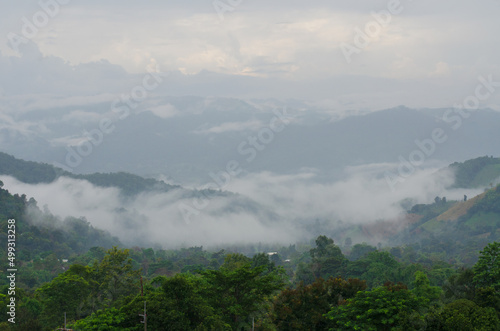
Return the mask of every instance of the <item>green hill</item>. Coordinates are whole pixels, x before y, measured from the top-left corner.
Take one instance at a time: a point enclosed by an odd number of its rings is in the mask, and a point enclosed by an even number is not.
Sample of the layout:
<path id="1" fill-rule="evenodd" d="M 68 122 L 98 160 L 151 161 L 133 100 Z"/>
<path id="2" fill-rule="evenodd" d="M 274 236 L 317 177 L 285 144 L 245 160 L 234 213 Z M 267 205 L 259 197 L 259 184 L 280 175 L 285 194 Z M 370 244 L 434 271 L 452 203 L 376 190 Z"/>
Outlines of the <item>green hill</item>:
<path id="1" fill-rule="evenodd" d="M 83 218 L 68 217 L 64 221 L 45 211 L 41 211 L 37 206 L 36 201 L 32 199 L 28 201 L 25 195 L 12 195 L 9 191 L 2 188 L 3 184 L 0 180 L 0 246 L 7 248 L 8 230 L 8 219 L 15 219 L 15 263 L 19 270 L 19 287 L 33 287 L 51 279 L 67 267 L 65 260 L 69 260 L 88 251 L 92 247 L 98 246 L 110 248 L 115 245 L 120 245 L 120 241 L 116 237 L 112 237 L 108 232 L 94 228 L 90 223 Z M 0 261 L 1 265 L 7 265 L 7 254 L 1 254 Z M 1 276 L 0 285 L 6 284 L 7 279 Z M 5 272 L 0 270 L 0 275 Z"/>
<path id="2" fill-rule="evenodd" d="M 425 253 L 433 252 L 443 254 L 455 263 L 469 265 L 476 262 L 477 256 L 476 252 L 489 243 L 500 240 L 500 184 L 498 186 L 466 201 L 438 201 L 432 204 L 414 206 L 409 212 L 413 215 L 420 217 L 419 221 L 412 224 L 391 239 L 390 245 L 397 245 L 406 244 L 415 245 L 416 250 Z"/>
<path id="3" fill-rule="evenodd" d="M 453 188 L 474 188 L 487 187 L 494 184 L 498 184 L 500 176 L 500 158 L 495 158 L 492 156 L 485 156 L 465 161 L 464 163 L 455 162 L 449 166 L 455 173 L 456 179 Z"/>
<path id="4" fill-rule="evenodd" d="M 17 159 L 10 155 L 0 152 L 0 175 L 6 175 L 11 176 L 22 182 L 30 184 L 48 183 L 52 182 L 61 176 L 71 177 L 72 178 L 86 180 L 97 186 L 104 187 L 115 187 L 120 188 L 123 194 L 128 196 L 152 190 L 165 192 L 174 189 L 179 188 L 181 186 L 171 185 L 164 182 L 149 178 L 145 178 L 132 174 L 123 172 L 113 173 L 75 174 L 74 174 L 48 164 L 34 162 Z"/>

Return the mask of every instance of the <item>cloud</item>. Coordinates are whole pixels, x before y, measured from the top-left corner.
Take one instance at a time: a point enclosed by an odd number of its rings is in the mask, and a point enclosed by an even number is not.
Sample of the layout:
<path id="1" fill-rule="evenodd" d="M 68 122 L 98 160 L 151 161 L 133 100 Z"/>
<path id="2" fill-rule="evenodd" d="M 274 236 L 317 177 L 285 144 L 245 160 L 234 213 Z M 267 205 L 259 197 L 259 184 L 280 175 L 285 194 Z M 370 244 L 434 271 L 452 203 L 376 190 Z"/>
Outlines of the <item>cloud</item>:
<path id="1" fill-rule="evenodd" d="M 405 211 L 401 204 L 402 200 L 408 198 L 417 203 L 432 203 L 435 196 L 447 196 L 448 200 L 459 199 L 463 196 L 465 190 L 450 190 L 446 188 L 454 181 L 452 173 L 446 172 L 437 172 L 438 168 L 419 169 L 394 191 L 389 186 L 384 176 L 385 171 L 391 169 L 396 165 L 388 164 L 372 164 L 359 167 L 347 167 L 344 179 L 331 183 L 327 183 L 314 181 L 315 173 L 304 173 L 296 175 L 278 175 L 267 172 L 256 174 L 250 174 L 246 177 L 234 179 L 229 186 L 228 190 L 248 196 L 263 206 L 271 209 L 285 219 L 305 219 L 310 220 L 316 218 L 334 220 L 341 220 L 350 224 L 359 224 L 372 223 L 378 220 L 396 219 Z M 479 190 L 466 191 L 472 196 L 482 192 Z"/>
<path id="2" fill-rule="evenodd" d="M 117 236 L 126 244 L 150 246 L 154 244 L 159 244 L 165 247 L 176 247 L 188 245 L 210 245 L 265 242 L 294 242 L 296 236 L 284 226 L 283 222 L 272 222 L 260 219 L 260 214 L 241 208 L 233 208 L 238 201 L 234 198 L 218 197 L 211 199 L 209 207 L 190 223 L 186 223 L 179 209 L 179 203 L 190 203 L 191 199 L 186 197 L 186 191 L 176 190 L 166 193 L 143 193 L 132 199 L 123 199 L 117 189 L 97 187 L 85 181 L 62 177 L 50 184 L 32 185 L 21 183 L 11 177 L 2 176 L 4 187 L 13 193 L 25 194 L 36 199 L 39 206 L 47 205 L 50 212 L 62 218 L 70 216 L 84 217 L 95 227 L 109 231 L 112 235 Z"/>
<path id="3" fill-rule="evenodd" d="M 85 142 L 90 140 L 89 138 L 84 136 L 73 135 L 71 136 L 67 136 L 50 139 L 48 140 L 52 146 L 78 146 L 84 143 Z"/>
<path id="4" fill-rule="evenodd" d="M 396 165 L 388 164 L 374 164 L 346 169 L 344 180 L 330 183 L 316 180 L 315 172 L 281 175 L 268 172 L 252 173 L 233 179 L 226 189 L 237 194 L 212 195 L 208 200 L 202 197 L 195 198 L 198 204 L 207 205 L 187 220 L 178 206 L 193 206 L 194 196 L 188 191 L 181 189 L 164 193 L 154 192 L 145 192 L 133 198 L 123 198 L 117 189 L 96 187 L 87 182 L 63 177 L 52 183 L 36 185 L 23 184 L 10 177 L 1 177 L 6 189 L 14 193 L 24 194 L 37 200 L 39 206 L 47 205 L 51 212 L 63 218 L 68 216 L 85 217 L 95 227 L 107 230 L 127 244 L 148 246 L 159 244 L 165 247 L 174 247 L 194 245 L 216 245 L 264 242 L 285 244 L 310 239 L 315 235 L 311 232 L 318 219 L 329 224 L 332 236 L 340 220 L 344 226 L 353 225 L 373 224 L 379 221 L 400 219 L 405 212 L 402 200 L 408 198 L 414 203 L 433 203 L 436 196 L 445 197 L 449 200 L 462 200 L 464 193 L 471 197 L 483 192 L 479 190 L 450 190 L 446 188 L 453 182 L 453 175 L 449 172 L 431 168 L 418 170 L 398 187 L 396 191 L 391 190 L 382 173 Z"/>
<path id="5" fill-rule="evenodd" d="M 215 134 L 235 131 L 239 132 L 248 130 L 253 131 L 257 130 L 263 127 L 262 122 L 257 120 L 250 120 L 252 121 L 236 122 L 226 122 L 216 126 L 205 129 L 205 128 L 194 131 L 195 133 L 202 134 L 217 133 Z"/>
<path id="6" fill-rule="evenodd" d="M 91 122 L 96 122 L 102 118 L 102 114 L 90 111 L 74 110 L 76 111 L 71 111 L 67 114 L 64 115 L 61 120 L 64 121 L 74 121 L 82 123 Z"/>
<path id="7" fill-rule="evenodd" d="M 159 117 L 163 119 L 167 119 L 168 118 L 173 117 L 179 114 L 179 112 L 175 106 L 169 103 L 168 104 L 160 105 L 148 108 L 147 107 L 147 111 L 151 111 L 154 115 Z"/>

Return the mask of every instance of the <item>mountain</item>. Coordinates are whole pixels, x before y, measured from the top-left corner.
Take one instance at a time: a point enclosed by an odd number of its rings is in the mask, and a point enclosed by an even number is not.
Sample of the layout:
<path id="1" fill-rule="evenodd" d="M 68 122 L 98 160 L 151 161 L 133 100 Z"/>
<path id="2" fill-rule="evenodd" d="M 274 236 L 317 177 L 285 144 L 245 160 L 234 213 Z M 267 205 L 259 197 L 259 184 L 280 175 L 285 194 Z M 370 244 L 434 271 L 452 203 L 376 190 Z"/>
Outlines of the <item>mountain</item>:
<path id="1" fill-rule="evenodd" d="M 444 261 L 449 259 L 450 263 L 468 265 L 476 261 L 478 255 L 470 253 L 481 250 L 488 243 L 500 240 L 500 184 L 495 187 L 488 189 L 483 193 L 463 201 L 447 201 L 445 197 L 436 197 L 434 204 L 422 204 L 413 206 L 408 212 L 408 218 L 413 218 L 413 222 L 409 222 L 405 229 L 388 239 L 389 245 L 399 245 L 405 243 L 422 252 L 436 252 Z"/>
<path id="2" fill-rule="evenodd" d="M 400 107 L 372 112 L 338 111 L 327 106 L 296 100 L 249 100 L 187 96 L 159 98 L 146 102 L 135 110 L 122 108 L 115 110 L 110 103 L 98 102 L 88 105 L 62 106 L 17 114 L 10 120 L 19 124 L 19 128 L 10 126 L 0 117 L 2 150 L 19 158 L 53 164 L 73 173 L 114 172 L 122 171 L 147 176 L 162 175 L 177 183 L 205 183 L 210 180 L 210 174 L 224 170 L 231 160 L 237 161 L 246 172 L 270 171 L 281 174 L 293 173 L 305 168 L 316 169 L 321 179 L 339 178 L 339 171 L 345 167 L 373 163 L 398 163 L 401 157 L 408 159 L 411 153 L 419 150 L 418 142 L 428 141 L 436 129 L 442 130 L 443 138 L 425 156 L 425 161 L 435 161 L 446 164 L 456 161 L 460 162 L 481 155 L 498 155 L 500 134 L 495 124 L 500 122 L 500 112 L 484 109 L 469 112 L 463 118 L 452 109 L 412 109 Z M 30 127 L 23 131 L 20 127 Z"/>
<path id="3" fill-rule="evenodd" d="M 468 160 L 462 163 L 456 162 L 450 165 L 450 167 L 455 173 L 455 182 L 453 187 L 458 188 L 474 188 L 492 186 L 498 184 L 500 181 L 500 158 L 497 158 L 485 156 L 479 158 Z"/>
<path id="4" fill-rule="evenodd" d="M 0 175 L 6 175 L 11 176 L 24 183 L 31 184 L 50 183 L 62 176 L 77 179 L 85 180 L 99 187 L 114 187 L 119 188 L 124 195 L 128 196 L 137 194 L 142 192 L 151 191 L 167 192 L 167 191 L 181 188 L 177 185 L 170 185 L 162 181 L 149 178 L 144 178 L 140 176 L 124 172 L 112 173 L 74 174 L 48 164 L 22 160 L 14 157 L 5 153 L 0 152 Z"/>
<path id="5" fill-rule="evenodd" d="M 34 199 L 27 200 L 26 195 L 11 194 L 8 190 L 4 189 L 2 181 L 0 181 L 0 245 L 7 248 L 8 235 L 14 234 L 15 252 L 14 265 L 19 269 L 18 273 L 19 277 L 16 286 L 21 287 L 34 287 L 50 280 L 68 266 L 68 260 L 86 252 L 93 247 L 97 246 L 107 248 L 121 244 L 118 238 L 114 237 L 110 233 L 94 227 L 84 218 L 68 217 L 64 219 L 55 216 L 46 210 L 41 210 Z M 0 259 L 2 264 L 8 265 L 8 255 L 3 253 Z"/>

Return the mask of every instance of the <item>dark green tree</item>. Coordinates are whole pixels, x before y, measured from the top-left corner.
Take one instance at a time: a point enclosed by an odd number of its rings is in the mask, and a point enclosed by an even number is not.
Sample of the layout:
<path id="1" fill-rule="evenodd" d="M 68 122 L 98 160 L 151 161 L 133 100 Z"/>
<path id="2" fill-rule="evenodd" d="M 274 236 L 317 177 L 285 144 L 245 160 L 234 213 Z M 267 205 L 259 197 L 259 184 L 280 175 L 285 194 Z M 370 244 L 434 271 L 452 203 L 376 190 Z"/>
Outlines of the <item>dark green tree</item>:
<path id="1" fill-rule="evenodd" d="M 431 312 L 427 317 L 427 329 L 434 330 L 447 330 L 451 331 L 458 330 L 464 331 L 487 330 L 500 330 L 500 322 L 496 312 L 493 308 L 484 308 L 480 307 L 470 300 L 463 299 L 459 299 L 445 306 L 441 312 L 437 313 Z"/>
<path id="2" fill-rule="evenodd" d="M 337 276 L 342 275 L 344 266 L 347 262 L 339 247 L 335 245 L 333 239 L 323 236 L 319 236 L 316 240 L 316 247 L 310 250 L 310 253 L 312 260 L 311 268 L 316 278 L 321 277 L 325 279 L 331 276 Z"/>
<path id="3" fill-rule="evenodd" d="M 201 273 L 208 283 L 207 287 L 206 296 L 209 300 L 210 305 L 215 308 L 216 314 L 223 317 L 225 322 L 233 328 L 237 328 L 243 324 L 248 322 L 249 317 L 257 315 L 262 311 L 266 310 L 265 306 L 269 305 L 269 297 L 284 286 L 283 273 L 279 272 L 265 273 L 267 267 L 263 266 L 253 268 L 249 263 L 234 269 L 221 267 L 219 270 L 208 270 Z"/>
<path id="4" fill-rule="evenodd" d="M 326 315 L 330 321 L 331 330 L 363 330 L 372 331 L 381 330 L 392 330 L 396 327 L 403 324 L 419 325 L 422 319 L 418 312 L 426 307 L 426 301 L 416 296 L 411 292 L 407 290 L 406 286 L 400 285 L 387 284 L 383 287 L 379 287 L 369 291 L 359 291 L 353 299 L 347 300 L 347 304 L 335 307 Z"/>
<path id="5" fill-rule="evenodd" d="M 273 305 L 273 322 L 279 330 L 324 330 L 327 326 L 327 319 L 324 315 L 330 310 L 332 306 L 336 306 L 345 302 L 344 300 L 354 297 L 358 291 L 366 290 L 366 282 L 356 279 L 344 280 L 340 278 L 334 278 L 332 277 L 325 281 L 323 278 L 318 278 L 315 282 L 309 285 L 299 284 L 296 289 L 288 288 L 282 291 L 276 298 Z"/>
<path id="6" fill-rule="evenodd" d="M 487 245 L 480 253 L 479 260 L 474 266 L 474 281 L 478 287 L 492 287 L 499 292 L 500 288 L 500 242 L 494 242 Z"/>

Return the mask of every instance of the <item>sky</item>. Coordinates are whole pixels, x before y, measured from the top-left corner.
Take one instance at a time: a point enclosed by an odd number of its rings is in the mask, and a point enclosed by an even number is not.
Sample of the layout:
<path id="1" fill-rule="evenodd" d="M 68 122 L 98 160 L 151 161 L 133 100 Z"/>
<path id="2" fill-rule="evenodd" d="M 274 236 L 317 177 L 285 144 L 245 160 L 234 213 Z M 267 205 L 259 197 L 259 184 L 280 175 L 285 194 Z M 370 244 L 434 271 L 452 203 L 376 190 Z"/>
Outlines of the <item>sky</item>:
<path id="1" fill-rule="evenodd" d="M 394 0 L 384 1 L 273 1 L 221 0 L 169 1 L 108 1 L 42 0 L 20 2 L 0 1 L 0 68 L 3 72 L 0 81 L 0 96 L 43 94 L 82 96 L 123 92 L 125 82 L 152 70 L 171 75 L 165 79 L 175 81 L 174 87 L 166 87 L 160 92 L 169 95 L 226 96 L 248 98 L 293 98 L 313 100 L 337 109 L 359 109 L 376 110 L 403 105 L 411 107 L 449 107 L 472 94 L 480 76 L 500 81 L 499 53 L 500 49 L 500 23 L 497 14 L 500 9 L 500 1 L 486 0 L 479 3 L 461 0 L 427 1 Z M 497 109 L 499 97 L 495 96 L 482 101 L 481 106 Z M 26 38 L 20 43 L 12 42 L 18 37 Z"/>

